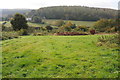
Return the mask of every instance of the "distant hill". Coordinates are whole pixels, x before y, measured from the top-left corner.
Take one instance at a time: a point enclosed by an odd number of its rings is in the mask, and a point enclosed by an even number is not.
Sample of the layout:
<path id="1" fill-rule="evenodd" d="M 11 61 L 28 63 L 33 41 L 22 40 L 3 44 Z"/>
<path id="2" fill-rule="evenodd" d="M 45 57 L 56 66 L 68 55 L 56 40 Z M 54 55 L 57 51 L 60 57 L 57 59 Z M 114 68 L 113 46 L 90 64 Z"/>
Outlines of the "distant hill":
<path id="1" fill-rule="evenodd" d="M 0 15 L 0 17 L 5 17 L 9 15 L 14 15 L 16 13 L 21 13 L 22 14 L 30 12 L 32 9 L 0 9 L 1 12 L 2 10 L 2 15 Z"/>
<path id="2" fill-rule="evenodd" d="M 27 14 L 29 17 L 37 16 L 42 18 L 51 19 L 60 19 L 69 20 L 73 20 L 88 21 L 94 21 L 98 20 L 102 18 L 110 19 L 112 18 L 116 18 L 117 16 L 117 10 L 104 8 L 96 8 L 92 7 L 78 6 L 55 6 L 51 7 L 47 7 L 41 8 L 37 10 L 33 10 Z"/>

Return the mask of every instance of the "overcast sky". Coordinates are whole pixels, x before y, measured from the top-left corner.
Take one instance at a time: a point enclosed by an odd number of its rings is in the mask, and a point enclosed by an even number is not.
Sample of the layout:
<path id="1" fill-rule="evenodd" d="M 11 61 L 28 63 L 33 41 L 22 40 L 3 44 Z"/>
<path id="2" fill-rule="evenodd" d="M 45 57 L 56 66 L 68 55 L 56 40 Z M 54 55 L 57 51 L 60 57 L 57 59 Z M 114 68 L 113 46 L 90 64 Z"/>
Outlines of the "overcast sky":
<path id="1" fill-rule="evenodd" d="M 107 8 L 118 9 L 118 4 L 119 0 L 2 0 L 0 1 L 1 5 L 0 3 L 0 8 L 3 9 L 3 8 L 6 9 L 7 7 L 7 9 L 22 8 L 37 9 L 41 7 L 54 6 L 58 6 L 69 5 L 67 6 L 72 5 L 70 6 L 77 5 L 85 6 L 94 7 Z"/>

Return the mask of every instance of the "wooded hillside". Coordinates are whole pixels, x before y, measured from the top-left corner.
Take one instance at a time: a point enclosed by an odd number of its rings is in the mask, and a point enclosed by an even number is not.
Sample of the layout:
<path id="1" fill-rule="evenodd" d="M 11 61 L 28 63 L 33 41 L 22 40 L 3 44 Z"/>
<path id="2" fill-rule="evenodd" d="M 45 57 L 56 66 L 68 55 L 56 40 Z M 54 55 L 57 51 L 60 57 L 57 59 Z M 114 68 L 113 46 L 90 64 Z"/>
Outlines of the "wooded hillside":
<path id="1" fill-rule="evenodd" d="M 31 9 L 0 9 L 1 12 L 2 10 L 2 15 L 0 15 L 0 17 L 7 17 L 9 15 L 14 15 L 15 13 L 19 13 L 23 14 L 31 11 Z"/>
<path id="2" fill-rule="evenodd" d="M 41 8 L 37 10 L 32 10 L 29 14 L 28 12 L 28 17 L 38 16 L 39 17 L 49 19 L 58 19 L 71 20 L 75 20 L 90 21 L 94 21 L 98 20 L 102 18 L 110 19 L 112 18 L 116 18 L 117 16 L 117 10 L 102 8 L 87 7 L 83 6 L 56 6 L 52 7 L 49 7 Z"/>

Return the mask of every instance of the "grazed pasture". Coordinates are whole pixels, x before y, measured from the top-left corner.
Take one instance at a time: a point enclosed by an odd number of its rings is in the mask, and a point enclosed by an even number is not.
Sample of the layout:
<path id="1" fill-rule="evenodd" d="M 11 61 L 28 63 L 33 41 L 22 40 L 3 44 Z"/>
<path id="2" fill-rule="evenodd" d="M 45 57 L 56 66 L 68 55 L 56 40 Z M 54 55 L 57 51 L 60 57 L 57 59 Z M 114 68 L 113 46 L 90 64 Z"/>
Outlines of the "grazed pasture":
<path id="1" fill-rule="evenodd" d="M 88 35 L 86 36 L 25 36 L 17 39 L 7 40 L 3 41 L 2 46 L 3 47 L 2 56 L 3 77 L 4 78 L 24 78 L 22 77 L 31 78 L 113 78 L 118 77 L 118 54 L 115 48 L 109 48 L 102 46 L 100 47 L 96 46 L 97 38 L 101 35 Z"/>

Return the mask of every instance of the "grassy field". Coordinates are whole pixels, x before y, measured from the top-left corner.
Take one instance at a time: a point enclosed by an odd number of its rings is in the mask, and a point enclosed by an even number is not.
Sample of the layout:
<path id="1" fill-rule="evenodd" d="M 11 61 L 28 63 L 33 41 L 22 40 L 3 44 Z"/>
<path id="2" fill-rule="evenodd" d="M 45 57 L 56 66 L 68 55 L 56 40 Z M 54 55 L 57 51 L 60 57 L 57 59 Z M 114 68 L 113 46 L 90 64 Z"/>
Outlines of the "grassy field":
<path id="1" fill-rule="evenodd" d="M 28 25 L 36 27 L 39 27 L 48 25 L 54 23 L 54 21 L 59 21 L 54 19 L 50 19 L 48 20 L 44 20 L 42 21 L 46 23 L 44 24 L 34 23 L 28 22 Z M 63 20 L 66 22 L 70 21 L 71 22 L 77 25 L 84 25 L 89 27 L 93 26 L 95 22 L 93 21 L 77 21 L 67 20 Z M 5 26 L 10 27 L 11 26 L 10 22 L 7 22 L 5 25 Z M 1 24 L 4 22 L 0 21 L 0 25 Z"/>
<path id="2" fill-rule="evenodd" d="M 25 36 L 17 39 L 7 40 L 3 41 L 2 45 L 3 49 L 2 55 L 3 57 L 2 68 L 3 66 L 3 77 L 6 78 L 10 78 L 8 77 L 15 78 L 24 78 L 22 77 L 31 78 L 113 78 L 118 77 L 118 67 L 117 69 L 118 63 L 118 54 L 116 50 L 111 48 L 101 47 L 96 47 L 97 37 L 101 35 L 89 35 L 87 36 Z"/>

